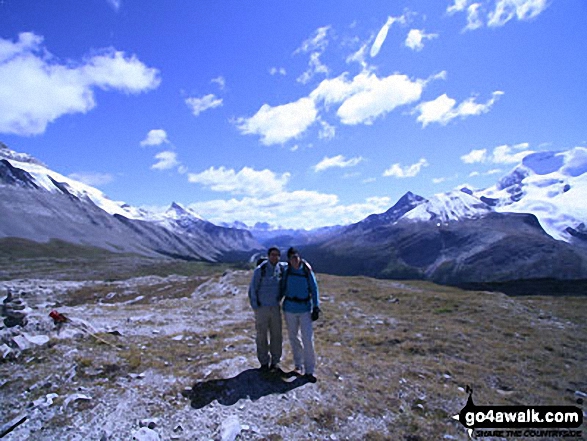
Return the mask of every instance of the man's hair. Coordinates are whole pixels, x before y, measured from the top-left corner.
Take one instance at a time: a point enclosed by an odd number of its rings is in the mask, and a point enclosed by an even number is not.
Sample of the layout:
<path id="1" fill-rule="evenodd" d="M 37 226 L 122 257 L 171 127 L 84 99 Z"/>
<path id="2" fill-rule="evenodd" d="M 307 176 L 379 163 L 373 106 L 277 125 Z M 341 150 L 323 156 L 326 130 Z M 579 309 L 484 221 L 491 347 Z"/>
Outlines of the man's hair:
<path id="1" fill-rule="evenodd" d="M 296 254 L 299 254 L 299 251 L 294 247 L 290 247 L 287 252 L 287 254 L 288 260 L 292 255 Z"/>
<path id="2" fill-rule="evenodd" d="M 277 251 L 278 254 L 281 255 L 281 253 L 278 247 L 274 246 L 273 246 L 268 249 L 267 255 L 270 256 L 271 252 L 273 251 Z"/>

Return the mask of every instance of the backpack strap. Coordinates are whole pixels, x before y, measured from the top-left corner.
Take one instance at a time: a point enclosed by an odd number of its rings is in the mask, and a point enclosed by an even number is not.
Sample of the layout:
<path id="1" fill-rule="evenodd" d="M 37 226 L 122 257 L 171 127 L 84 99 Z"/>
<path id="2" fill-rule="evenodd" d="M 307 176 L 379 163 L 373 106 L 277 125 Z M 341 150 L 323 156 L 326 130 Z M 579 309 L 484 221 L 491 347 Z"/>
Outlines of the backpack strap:
<path id="1" fill-rule="evenodd" d="M 267 259 L 263 261 L 259 266 L 261 270 L 261 278 L 265 277 L 266 275 L 267 269 L 267 265 L 269 261 Z M 280 266 L 280 262 L 277 262 L 276 266 L 278 269 L 280 276 L 283 272 L 283 268 L 281 264 Z"/>
<path id="2" fill-rule="evenodd" d="M 305 303 L 311 300 L 312 296 L 312 291 L 310 281 L 310 276 L 313 271 L 311 266 L 306 260 L 302 259 L 301 265 L 304 275 L 296 274 L 292 273 L 289 265 L 282 280 L 283 280 L 284 291 L 287 286 L 287 279 L 290 275 L 298 277 L 305 277 L 307 282 L 308 290 L 308 297 L 303 299 L 290 297 L 285 297 L 286 300 L 288 300 L 300 303 Z"/>

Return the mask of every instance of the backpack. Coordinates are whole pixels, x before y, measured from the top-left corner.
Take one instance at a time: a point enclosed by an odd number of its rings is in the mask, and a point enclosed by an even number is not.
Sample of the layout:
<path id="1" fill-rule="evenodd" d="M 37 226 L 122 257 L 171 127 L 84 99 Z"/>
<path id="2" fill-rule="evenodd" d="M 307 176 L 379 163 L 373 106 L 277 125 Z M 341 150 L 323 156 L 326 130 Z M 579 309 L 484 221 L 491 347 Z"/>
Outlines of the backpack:
<path id="1" fill-rule="evenodd" d="M 291 300 L 291 301 L 304 303 L 311 300 L 312 292 L 310 282 L 310 276 L 313 270 L 309 263 L 303 258 L 301 266 L 303 270 L 303 275 L 293 274 L 291 273 L 291 269 L 289 265 L 282 279 L 282 292 L 284 292 L 287 285 L 287 278 L 291 275 L 296 276 L 305 277 L 307 282 L 308 288 L 308 297 L 304 299 L 295 298 L 291 297 L 285 297 L 286 300 Z"/>
<path id="2" fill-rule="evenodd" d="M 259 257 L 256 262 L 256 267 L 261 267 L 261 278 L 265 277 L 266 275 L 266 270 L 268 261 L 268 257 Z M 280 264 L 279 268 L 280 276 L 282 275 L 283 271 L 283 270 Z"/>

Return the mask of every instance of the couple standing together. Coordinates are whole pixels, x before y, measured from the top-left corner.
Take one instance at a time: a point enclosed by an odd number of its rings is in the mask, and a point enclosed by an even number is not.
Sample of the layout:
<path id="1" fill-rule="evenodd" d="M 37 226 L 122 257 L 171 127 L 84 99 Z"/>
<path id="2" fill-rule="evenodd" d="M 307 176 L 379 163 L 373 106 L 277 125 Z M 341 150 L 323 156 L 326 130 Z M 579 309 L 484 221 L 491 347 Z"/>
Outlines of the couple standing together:
<path id="1" fill-rule="evenodd" d="M 288 263 L 280 262 L 281 253 L 277 247 L 271 247 L 268 251 L 268 259 L 256 267 L 249 290 L 250 303 L 255 313 L 257 355 L 262 371 L 280 371 L 280 364 L 282 353 L 282 324 L 281 307 L 283 310 L 295 366 L 294 374 L 301 375 L 303 370 L 305 378 L 312 382 L 317 382 L 314 375 L 315 359 L 312 322 L 318 319 L 320 314 L 318 288 L 314 273 L 308 263 L 302 259 L 298 251 L 292 247 L 287 252 Z"/>

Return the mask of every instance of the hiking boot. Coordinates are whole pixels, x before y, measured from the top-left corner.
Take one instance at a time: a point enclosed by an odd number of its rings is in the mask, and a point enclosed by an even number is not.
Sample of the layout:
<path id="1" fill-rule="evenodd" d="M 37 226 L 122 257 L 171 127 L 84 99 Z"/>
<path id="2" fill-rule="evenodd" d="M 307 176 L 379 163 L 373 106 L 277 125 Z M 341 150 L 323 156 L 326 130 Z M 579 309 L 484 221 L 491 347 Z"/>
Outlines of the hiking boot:
<path id="1" fill-rule="evenodd" d="M 277 373 L 281 373 L 283 372 L 280 367 L 279 363 L 274 363 L 276 364 L 271 364 L 269 368 L 270 372 Z"/>
<path id="2" fill-rule="evenodd" d="M 262 364 L 259 370 L 264 373 L 265 372 L 269 372 L 270 368 L 269 369 L 269 364 Z"/>
<path id="3" fill-rule="evenodd" d="M 317 378 L 312 374 L 306 374 L 302 377 L 305 379 L 309 382 L 311 383 L 315 383 L 317 382 Z"/>

